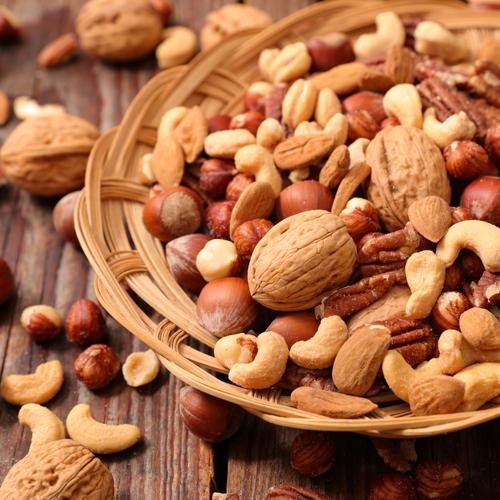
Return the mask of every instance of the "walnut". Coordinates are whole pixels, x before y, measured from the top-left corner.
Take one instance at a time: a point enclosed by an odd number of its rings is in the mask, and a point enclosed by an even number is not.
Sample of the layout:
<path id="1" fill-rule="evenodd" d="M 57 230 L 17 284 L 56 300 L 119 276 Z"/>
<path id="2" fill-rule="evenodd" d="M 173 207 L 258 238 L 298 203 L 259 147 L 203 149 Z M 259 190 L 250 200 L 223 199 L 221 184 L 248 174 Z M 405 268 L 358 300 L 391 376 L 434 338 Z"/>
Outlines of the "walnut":
<path id="1" fill-rule="evenodd" d="M 17 126 L 7 139 L 1 151 L 0 158 L 5 175 L 10 182 L 37 195 L 49 197 L 68 193 L 80 189 L 83 185 L 86 165 L 88 156 L 99 135 L 95 127 L 86 120 L 67 114 L 52 116 L 42 116 L 29 118 Z"/>
<path id="2" fill-rule="evenodd" d="M 86 51 L 105 61 L 118 62 L 137 60 L 151 53 L 161 40 L 163 23 L 160 14 L 153 9 L 148 0 L 89 0 L 82 8 L 77 19 L 77 30 L 82 48 Z"/>

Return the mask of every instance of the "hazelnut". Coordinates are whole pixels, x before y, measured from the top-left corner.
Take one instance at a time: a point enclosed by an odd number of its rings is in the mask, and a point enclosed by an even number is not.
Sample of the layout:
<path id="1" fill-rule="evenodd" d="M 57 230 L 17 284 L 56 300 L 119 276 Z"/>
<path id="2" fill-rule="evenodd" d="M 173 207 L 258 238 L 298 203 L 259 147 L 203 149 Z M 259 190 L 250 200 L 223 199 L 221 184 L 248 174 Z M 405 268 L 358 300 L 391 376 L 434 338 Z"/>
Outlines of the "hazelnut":
<path id="1" fill-rule="evenodd" d="M 460 491 L 463 481 L 463 474 L 460 468 L 457 464 L 449 463 L 444 463 L 428 460 L 418 464 L 415 471 L 415 476 L 416 488 L 419 496 L 422 500 L 439 499 L 451 499 Z"/>
<path id="2" fill-rule="evenodd" d="M 190 386 L 185 386 L 180 390 L 179 409 L 181 417 L 188 430 L 198 437 L 209 442 L 219 442 L 229 438 L 237 432 L 241 424 L 244 414 L 241 408 L 233 404 L 204 393 Z"/>
<path id="3" fill-rule="evenodd" d="M 471 211 L 467 208 L 463 207 L 450 207 L 451 217 L 451 221 L 452 225 L 465 220 L 472 220 L 473 218 Z"/>
<path id="4" fill-rule="evenodd" d="M 208 206 L 206 210 L 206 223 L 209 234 L 213 237 L 223 239 L 229 239 L 229 229 L 232 210 L 233 210 L 235 203 L 234 201 L 219 201 L 221 202 L 216 202 Z"/>
<path id="5" fill-rule="evenodd" d="M 120 370 L 120 362 L 114 352 L 107 345 L 101 344 L 94 344 L 79 354 L 74 363 L 74 368 L 77 378 L 85 384 L 88 388 L 93 390 L 102 388 L 106 386 L 113 380 Z"/>
<path id="6" fill-rule="evenodd" d="M 335 454 L 334 444 L 331 438 L 328 434 L 324 433 L 305 431 L 296 436 L 292 443 L 291 450 L 291 466 L 301 474 L 308 477 L 317 477 L 327 472 L 333 467 Z"/>
<path id="7" fill-rule="evenodd" d="M 265 107 L 264 98 L 271 89 L 273 85 L 268 82 L 258 81 L 251 84 L 245 95 L 244 100 L 245 109 L 248 111 L 256 111 L 262 114 L 265 114 Z"/>
<path id="8" fill-rule="evenodd" d="M 443 153 L 446 163 L 446 168 L 450 176 L 462 180 L 468 180 L 491 171 L 490 159 L 485 149 L 474 141 L 466 140 L 461 140 L 453 142 L 444 149 Z"/>
<path id="9" fill-rule="evenodd" d="M 166 25 L 173 12 L 173 7 L 169 0 L 150 0 L 151 5 L 157 12 L 161 16 L 164 25 Z"/>
<path id="10" fill-rule="evenodd" d="M 466 187 L 462 194 L 460 205 L 469 209 L 472 214 L 473 218 L 482 220 L 496 225 L 500 225 L 500 177 L 484 176 L 476 179 Z"/>
<path id="11" fill-rule="evenodd" d="M 267 327 L 267 331 L 272 331 L 281 335 L 285 340 L 289 348 L 296 342 L 310 339 L 316 332 L 319 326 L 319 322 L 315 317 L 313 313 L 304 311 L 305 312 L 295 312 L 283 314 L 279 314 Z"/>
<path id="12" fill-rule="evenodd" d="M 313 38 L 307 42 L 306 46 L 311 57 L 313 69 L 317 71 L 326 71 L 335 66 L 353 61 L 355 57 L 350 39 L 344 33 L 332 33 L 321 37 Z"/>
<path id="13" fill-rule="evenodd" d="M 348 136 L 351 141 L 361 138 L 373 139 L 380 129 L 379 126 L 373 117 L 368 111 L 360 109 L 349 112 L 345 114 L 348 124 Z"/>
<path id="14" fill-rule="evenodd" d="M 0 305 L 4 304 L 12 294 L 14 290 L 15 286 L 14 278 L 11 270 L 9 266 L 5 260 L 0 256 Z"/>
<path id="15" fill-rule="evenodd" d="M 74 191 L 62 197 L 54 207 L 52 216 L 53 224 L 57 232 L 61 237 L 64 240 L 71 243 L 76 246 L 79 246 L 79 242 L 76 233 L 74 223 L 74 215 L 75 207 L 80 191 Z"/>
<path id="16" fill-rule="evenodd" d="M 417 497 L 413 481 L 411 477 L 407 475 L 395 472 L 391 472 L 381 476 L 371 485 L 368 496 L 368 500 L 417 500 Z"/>
<path id="17" fill-rule="evenodd" d="M 71 341 L 76 343 L 81 346 L 99 342 L 107 335 L 107 329 L 105 320 L 100 309 L 95 302 L 88 299 L 80 299 L 73 304 L 67 314 L 65 328 L 67 338 Z"/>
<path id="18" fill-rule="evenodd" d="M 351 198 L 339 215 L 346 225 L 348 232 L 354 240 L 358 240 L 366 234 L 370 232 L 377 232 L 381 229 L 379 213 L 376 207 L 368 200 L 361 198 Z"/>
<path id="19" fill-rule="evenodd" d="M 443 287 L 443 291 L 455 291 L 459 288 L 462 281 L 462 273 L 460 268 L 458 264 L 454 263 L 453 265 L 446 269 L 445 278 L 445 282 Z"/>
<path id="20" fill-rule="evenodd" d="M 265 118 L 263 114 L 257 111 L 247 111 L 247 112 L 235 116 L 231 121 L 230 125 L 230 129 L 246 129 L 256 136 L 259 126 Z"/>
<path id="21" fill-rule="evenodd" d="M 205 280 L 208 282 L 221 278 L 238 275 L 241 269 L 241 261 L 233 242 L 222 239 L 214 239 L 207 242 L 203 248 L 198 254 L 196 258 L 196 267 Z"/>
<path id="22" fill-rule="evenodd" d="M 166 254 L 168 267 L 175 279 L 181 286 L 194 293 L 199 293 L 206 283 L 196 266 L 196 258 L 199 252 L 211 238 L 207 235 L 203 234 L 192 234 L 179 237 L 169 242 L 166 246 Z"/>
<path id="23" fill-rule="evenodd" d="M 305 180 L 291 185 L 281 191 L 276 204 L 276 213 L 279 220 L 305 211 L 319 209 L 330 211 L 333 203 L 333 195 L 329 189 L 316 180 Z"/>
<path id="24" fill-rule="evenodd" d="M 19 20 L 11 10 L 5 6 L 0 5 L 0 41 L 11 41 L 18 40 L 21 36 L 21 28 Z"/>
<path id="25" fill-rule="evenodd" d="M 226 199 L 229 201 L 237 201 L 239 197 L 248 185 L 255 181 L 254 176 L 244 173 L 239 173 L 230 181 L 226 189 Z"/>
<path id="26" fill-rule="evenodd" d="M 229 115 L 222 114 L 213 116 L 207 120 L 208 128 L 208 133 L 210 134 L 215 132 L 229 129 L 232 117 Z"/>
<path id="27" fill-rule="evenodd" d="M 392 116 L 390 117 L 384 118 L 380 124 L 381 129 L 383 129 L 387 127 L 391 127 L 400 125 L 401 124 L 397 117 Z"/>
<path id="28" fill-rule="evenodd" d="M 197 318 L 201 325 L 211 332 L 219 337 L 248 330 L 256 319 L 258 314 L 258 309 L 257 304 L 251 297 L 247 281 L 241 278 L 233 277 L 228 277 L 214 280 L 208 283 L 202 290 L 199 296 L 196 308 L 196 312 Z"/>
<path id="29" fill-rule="evenodd" d="M 254 220 L 247 221 L 237 227 L 234 231 L 233 236 L 233 240 L 237 251 L 240 256 L 245 259 L 250 259 L 252 253 L 256 245 L 273 226 L 272 222 L 264 219 L 252 219 Z"/>
<path id="30" fill-rule="evenodd" d="M 485 269 L 483 265 L 481 260 L 474 252 L 466 250 L 462 250 L 459 257 L 459 265 L 464 277 L 467 282 L 474 281 L 478 281 L 484 272 Z"/>
<path id="31" fill-rule="evenodd" d="M 219 198 L 224 196 L 229 182 L 233 179 L 233 175 L 235 171 L 235 167 L 233 162 L 216 159 L 210 159 L 203 162 L 200 169 L 200 176 L 199 183 L 200 189 L 209 195 L 213 199 Z"/>
<path id="32" fill-rule="evenodd" d="M 486 135 L 485 144 L 486 149 L 492 160 L 499 164 L 500 162 L 500 123 L 499 123 L 489 129 Z"/>
<path id="33" fill-rule="evenodd" d="M 134 352 L 129 355 L 122 367 L 122 374 L 128 386 L 137 387 L 151 383 L 158 375 L 160 368 L 160 363 L 158 358 L 154 351 L 150 350 L 147 350 L 143 352 Z"/>
<path id="34" fill-rule="evenodd" d="M 165 188 L 164 191 L 151 198 L 145 205 L 143 211 L 143 221 L 146 228 L 152 235 L 158 238 L 162 241 L 166 242 L 183 235 L 193 233 L 200 227 L 202 220 L 203 202 L 197 193 L 190 189 L 181 186 Z"/>
<path id="35" fill-rule="evenodd" d="M 378 124 L 388 117 L 387 116 L 383 106 L 383 95 L 369 91 L 362 91 L 351 95 L 343 100 L 342 105 L 345 113 L 350 113 L 359 110 L 368 111 Z"/>
<path id="36" fill-rule="evenodd" d="M 462 313 L 472 307 L 471 303 L 464 294 L 456 291 L 449 291 L 441 294 L 432 310 L 432 318 L 436 326 L 442 331 L 449 329 L 458 329 L 459 325 L 459 319 Z"/>
<path id="37" fill-rule="evenodd" d="M 52 340 L 58 336 L 61 331 L 63 323 L 63 318 L 60 313 L 51 306 L 43 305 L 33 305 L 23 310 L 20 320 L 23 327 L 25 329 L 32 339 L 38 342 L 46 342 Z"/>

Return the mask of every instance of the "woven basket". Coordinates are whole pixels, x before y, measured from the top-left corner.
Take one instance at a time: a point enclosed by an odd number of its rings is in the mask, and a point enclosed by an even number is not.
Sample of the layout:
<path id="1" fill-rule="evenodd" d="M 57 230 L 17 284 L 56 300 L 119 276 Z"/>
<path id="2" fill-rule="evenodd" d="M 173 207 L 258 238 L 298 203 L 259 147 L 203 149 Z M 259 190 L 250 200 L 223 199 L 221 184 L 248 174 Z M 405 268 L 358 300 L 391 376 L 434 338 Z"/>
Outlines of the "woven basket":
<path id="1" fill-rule="evenodd" d="M 372 30 L 374 15 L 385 10 L 393 10 L 402 15 L 417 15 L 439 21 L 465 36 L 470 47 L 476 47 L 484 34 L 496 28 L 500 36 L 500 16 L 470 11 L 465 4 L 455 1 L 428 2 L 411 0 L 407 1 L 368 1 L 357 7 L 349 7 L 350 2 L 341 1 L 321 3 L 294 14 L 258 33 L 248 32 L 236 35 L 211 51 L 200 55 L 189 65 L 162 72 L 150 81 L 135 98 L 119 127 L 103 135 L 93 150 L 89 160 L 85 186 L 76 209 L 76 226 L 81 245 L 96 274 L 95 285 L 97 297 L 105 309 L 121 324 L 159 354 L 165 367 L 184 382 L 212 395 L 235 403 L 268 422 L 289 427 L 326 431 L 347 431 L 386 437 L 420 437 L 460 430 L 490 420 L 500 415 L 500 405 L 472 412 L 420 417 L 412 416 L 407 404 L 395 402 L 393 393 L 382 394 L 373 399 L 382 406 L 367 417 L 356 419 L 332 419 L 296 409 L 290 403 L 290 397 L 277 388 L 261 391 L 249 391 L 226 382 L 216 375 L 227 371 L 209 354 L 217 339 L 197 323 L 194 302 L 179 286 L 169 272 L 162 244 L 146 231 L 142 222 L 142 208 L 148 197 L 148 190 L 137 181 L 136 167 L 139 157 L 152 150 L 156 137 L 156 127 L 166 110 L 179 105 L 200 105 L 207 117 L 220 112 L 234 114 L 242 110 L 242 100 L 247 84 L 257 78 L 257 55 L 264 48 L 282 45 L 332 31 L 343 31 L 354 36 L 363 31 Z"/>

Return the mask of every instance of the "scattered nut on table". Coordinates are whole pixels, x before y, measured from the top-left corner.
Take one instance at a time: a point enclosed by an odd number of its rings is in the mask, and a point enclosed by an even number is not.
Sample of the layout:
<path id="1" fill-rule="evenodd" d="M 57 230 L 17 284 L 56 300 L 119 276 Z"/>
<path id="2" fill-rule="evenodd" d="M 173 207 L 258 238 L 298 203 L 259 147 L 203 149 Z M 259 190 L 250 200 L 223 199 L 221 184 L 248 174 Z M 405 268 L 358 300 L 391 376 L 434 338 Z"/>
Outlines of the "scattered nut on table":
<path id="1" fill-rule="evenodd" d="M 158 358 L 152 349 L 142 352 L 135 352 L 130 354 L 127 358 L 122 367 L 122 372 L 125 380 L 130 387 L 139 387 L 151 383 L 158 375 L 160 368 L 160 363 Z"/>

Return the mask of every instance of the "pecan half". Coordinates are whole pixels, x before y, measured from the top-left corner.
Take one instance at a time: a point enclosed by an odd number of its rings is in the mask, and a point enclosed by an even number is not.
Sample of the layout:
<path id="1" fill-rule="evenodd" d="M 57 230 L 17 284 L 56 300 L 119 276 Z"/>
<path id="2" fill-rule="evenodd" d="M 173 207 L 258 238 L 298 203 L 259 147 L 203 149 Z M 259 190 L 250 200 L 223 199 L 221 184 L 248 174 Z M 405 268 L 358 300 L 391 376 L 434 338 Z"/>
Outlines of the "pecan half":
<path id="1" fill-rule="evenodd" d="M 412 467 L 412 463 L 417 461 L 417 457 L 415 449 L 415 439 L 405 440 L 400 440 L 381 438 L 371 438 L 371 441 L 378 455 L 388 467 L 399 472 L 409 472 Z"/>
<path id="2" fill-rule="evenodd" d="M 281 485 L 272 487 L 266 492 L 265 500 L 330 500 L 329 497 L 323 495 L 315 491 L 289 484 L 283 484 Z"/>

